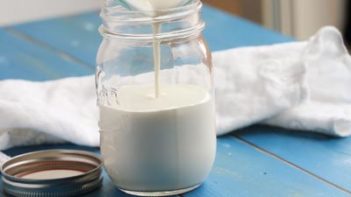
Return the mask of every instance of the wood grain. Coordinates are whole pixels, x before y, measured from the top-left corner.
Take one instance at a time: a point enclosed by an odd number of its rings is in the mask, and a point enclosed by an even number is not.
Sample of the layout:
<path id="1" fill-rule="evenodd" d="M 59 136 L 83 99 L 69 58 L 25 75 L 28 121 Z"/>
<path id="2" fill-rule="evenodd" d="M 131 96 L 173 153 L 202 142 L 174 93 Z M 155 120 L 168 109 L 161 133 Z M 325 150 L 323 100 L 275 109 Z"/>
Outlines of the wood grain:
<path id="1" fill-rule="evenodd" d="M 203 0 L 203 2 L 210 5 L 218 8 L 219 9 L 232 13 L 232 14 L 241 15 L 242 11 L 241 2 L 243 0 Z"/>
<path id="2" fill-rule="evenodd" d="M 263 15 L 262 0 L 203 0 L 203 2 L 207 4 L 215 7 L 222 10 L 234 15 L 236 15 L 254 22 L 260 24 L 264 23 L 263 22 Z"/>
<path id="3" fill-rule="evenodd" d="M 309 173 L 325 182 L 329 182 L 346 191 L 351 195 L 351 165 L 349 161 L 351 160 L 351 138 L 335 138 L 310 132 L 294 131 L 265 126 L 254 126 L 238 131 L 235 135 L 285 160 L 290 161 L 295 165 L 305 170 Z"/>
<path id="4" fill-rule="evenodd" d="M 31 42 L 26 41 L 0 29 L 0 79 L 22 79 L 39 81 L 44 80 L 55 79 L 70 76 L 80 76 L 94 73 L 94 69 L 88 68 L 84 65 L 79 64 L 65 59 L 59 54 L 50 52 L 45 48 L 43 48 Z"/>

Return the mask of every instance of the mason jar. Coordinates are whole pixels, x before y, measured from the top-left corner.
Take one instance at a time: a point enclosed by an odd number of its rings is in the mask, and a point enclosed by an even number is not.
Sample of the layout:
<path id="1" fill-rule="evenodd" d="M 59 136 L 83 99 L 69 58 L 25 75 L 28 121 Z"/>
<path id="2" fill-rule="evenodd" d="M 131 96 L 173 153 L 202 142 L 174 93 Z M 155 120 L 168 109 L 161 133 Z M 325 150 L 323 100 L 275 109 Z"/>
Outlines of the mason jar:
<path id="1" fill-rule="evenodd" d="M 96 85 L 100 118 L 99 122 L 102 158 L 105 168 L 116 187 L 129 194 L 141 196 L 156 196 L 175 195 L 189 191 L 197 187 L 204 182 L 210 171 L 214 161 L 216 149 L 214 96 L 212 73 L 211 54 L 202 35 L 204 23 L 201 19 L 200 12 L 202 4 L 199 0 L 193 0 L 184 5 L 169 9 L 157 10 L 157 12 L 137 11 L 129 8 L 119 1 L 108 0 L 100 13 L 103 20 L 100 30 L 103 39 L 97 55 Z"/>

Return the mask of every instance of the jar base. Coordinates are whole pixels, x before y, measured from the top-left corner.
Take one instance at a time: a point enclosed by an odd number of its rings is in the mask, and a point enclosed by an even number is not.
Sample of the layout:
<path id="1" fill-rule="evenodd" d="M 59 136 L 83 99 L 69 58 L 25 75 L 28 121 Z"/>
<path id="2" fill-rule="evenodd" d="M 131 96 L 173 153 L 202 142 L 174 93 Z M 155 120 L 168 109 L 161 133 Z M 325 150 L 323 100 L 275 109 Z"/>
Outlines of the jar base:
<path id="1" fill-rule="evenodd" d="M 171 196 L 185 193 L 193 190 L 200 186 L 202 184 L 200 184 L 187 188 L 182 189 L 167 191 L 162 191 L 148 192 L 144 192 L 132 191 L 121 189 L 120 190 L 128 194 L 136 196 L 145 196 L 156 197 L 167 196 Z"/>

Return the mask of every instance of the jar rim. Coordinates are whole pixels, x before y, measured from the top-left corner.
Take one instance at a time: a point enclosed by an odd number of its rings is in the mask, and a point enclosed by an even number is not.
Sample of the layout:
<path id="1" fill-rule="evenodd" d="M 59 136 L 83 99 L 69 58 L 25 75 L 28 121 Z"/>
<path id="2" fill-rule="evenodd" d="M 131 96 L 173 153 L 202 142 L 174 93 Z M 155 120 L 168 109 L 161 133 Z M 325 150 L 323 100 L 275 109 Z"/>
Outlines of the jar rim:
<path id="1" fill-rule="evenodd" d="M 121 5 L 113 6 L 112 7 L 106 6 L 101 10 L 100 17 L 107 20 L 116 22 L 120 21 L 127 22 L 161 22 L 165 21 L 172 20 L 186 16 L 195 11 L 200 10 L 202 6 L 202 2 L 199 0 L 194 0 L 190 3 L 178 7 L 166 9 L 151 11 L 142 11 L 123 9 L 117 9 L 122 7 Z M 137 16 L 137 15 L 141 17 L 124 17 L 127 16 Z M 154 13 L 158 13 L 155 17 Z M 120 15 L 113 15 L 117 13 Z"/>
<path id="2" fill-rule="evenodd" d="M 106 5 L 102 10 L 100 15 L 103 19 L 103 23 L 98 30 L 103 37 L 112 38 L 117 38 L 126 40 L 143 41 L 141 40 L 148 41 L 151 39 L 157 39 L 161 41 L 183 38 L 188 38 L 192 36 L 198 35 L 203 31 L 205 24 L 199 17 L 199 14 L 202 4 L 200 0 L 193 0 L 187 4 L 174 8 L 159 10 L 158 13 L 162 13 L 154 17 L 145 13 L 144 11 L 140 11 L 130 10 L 120 4 L 112 6 Z M 164 32 L 155 33 L 151 32 L 131 32 L 134 27 L 141 26 L 149 26 L 149 24 L 158 24 L 176 24 L 177 28 L 171 28 Z M 177 21 L 189 21 L 188 25 L 180 25 Z"/>

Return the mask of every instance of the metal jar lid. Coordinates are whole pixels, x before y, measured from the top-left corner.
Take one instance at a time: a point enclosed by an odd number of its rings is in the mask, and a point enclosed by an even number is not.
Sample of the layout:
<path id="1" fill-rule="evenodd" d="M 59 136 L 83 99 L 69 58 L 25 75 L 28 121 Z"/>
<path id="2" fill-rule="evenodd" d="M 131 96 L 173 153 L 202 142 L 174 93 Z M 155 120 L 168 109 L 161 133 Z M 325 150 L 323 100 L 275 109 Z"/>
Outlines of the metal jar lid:
<path id="1" fill-rule="evenodd" d="M 101 186 L 102 182 L 101 170 L 102 162 L 98 157 L 91 153 L 83 151 L 69 150 L 50 150 L 46 151 L 41 151 L 33 152 L 17 156 L 4 163 L 2 167 L 3 183 L 4 192 L 17 197 L 55 197 L 78 196 L 96 189 Z"/>

